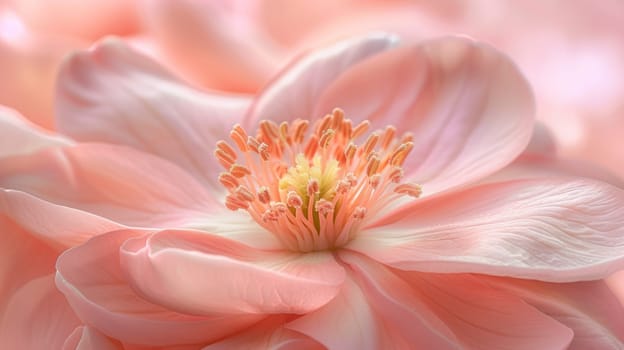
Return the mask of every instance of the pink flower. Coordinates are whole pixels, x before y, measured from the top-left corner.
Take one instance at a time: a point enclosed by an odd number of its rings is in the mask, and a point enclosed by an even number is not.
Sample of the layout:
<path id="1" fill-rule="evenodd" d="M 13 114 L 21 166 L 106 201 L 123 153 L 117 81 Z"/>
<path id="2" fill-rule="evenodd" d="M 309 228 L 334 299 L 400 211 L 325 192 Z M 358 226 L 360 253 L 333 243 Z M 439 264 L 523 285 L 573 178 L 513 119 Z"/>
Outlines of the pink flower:
<path id="1" fill-rule="evenodd" d="M 20 348 L 195 349 L 269 348 L 274 349 L 410 349 L 618 349 L 624 345 L 624 314 L 620 303 L 602 279 L 624 266 L 624 193 L 616 187 L 594 180 L 565 176 L 554 170 L 519 172 L 510 164 L 525 149 L 533 131 L 533 100 L 527 83 L 508 59 L 486 45 L 454 37 L 417 43 L 402 43 L 392 36 L 380 34 L 345 41 L 307 54 L 289 66 L 253 100 L 244 96 L 206 95 L 184 85 L 149 60 L 117 42 L 107 42 L 69 59 L 61 71 L 58 88 L 59 129 L 70 139 L 35 131 L 14 117 L 1 119 L 3 134 L 20 144 L 19 152 L 6 151 L 0 163 L 1 202 L 3 246 L 0 256 L 17 269 L 2 272 L 2 291 L 0 345 L 9 348 Z M 66 305 L 51 282 L 55 272 L 56 286 L 68 301 Z"/>

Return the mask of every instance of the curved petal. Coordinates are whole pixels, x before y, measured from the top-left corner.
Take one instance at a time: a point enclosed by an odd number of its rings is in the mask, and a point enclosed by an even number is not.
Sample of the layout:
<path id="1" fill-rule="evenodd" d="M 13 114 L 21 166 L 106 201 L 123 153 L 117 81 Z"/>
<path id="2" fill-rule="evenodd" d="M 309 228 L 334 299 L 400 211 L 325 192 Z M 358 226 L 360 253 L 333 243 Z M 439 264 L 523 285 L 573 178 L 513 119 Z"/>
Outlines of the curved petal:
<path id="1" fill-rule="evenodd" d="M 178 71 L 190 80 L 203 86 L 226 91 L 253 92 L 263 84 L 273 73 L 278 64 L 279 48 L 248 18 L 255 4 L 231 2 L 186 0 L 174 1 L 152 0 L 146 2 L 143 8 L 146 26 L 149 33 L 157 39 L 167 55 L 175 64 Z"/>
<path id="2" fill-rule="evenodd" d="M 374 226 L 361 232 L 348 246 L 388 265 L 401 269 L 435 272 L 470 272 L 558 282 L 588 280 L 602 278 L 624 266 L 624 236 L 621 231 L 624 226 L 624 191 L 606 184 L 587 180 L 553 179 L 515 181 L 484 185 L 415 202 L 378 221 Z"/>
<path id="3" fill-rule="evenodd" d="M 398 44 L 398 37 L 387 34 L 372 34 L 367 36 L 349 39 L 310 53 L 295 61 L 289 66 L 261 93 L 253 105 L 245 120 L 245 125 L 249 127 L 261 120 L 265 119 L 279 121 L 285 120 L 306 119 L 321 117 L 332 109 L 320 111 L 321 114 L 313 114 L 319 98 L 327 87 L 334 79 L 345 71 L 350 69 L 352 65 L 371 56 L 390 49 Z"/>
<path id="4" fill-rule="evenodd" d="M 279 313 L 304 313 L 319 308 L 330 300 L 338 293 L 344 278 L 344 270 L 336 262 L 331 254 L 325 252 L 302 254 L 283 251 L 263 251 L 229 239 L 201 232 L 185 231 L 162 231 L 152 236 L 130 240 L 123 245 L 121 252 L 121 263 L 128 273 L 133 286 L 150 300 L 178 311 L 199 314 L 226 313 L 249 313 L 256 314 Z"/>
<path id="5" fill-rule="evenodd" d="M 245 331 L 227 338 L 223 340 L 205 347 L 201 350 L 218 350 L 241 349 L 283 350 L 323 350 L 327 348 L 310 338 L 298 332 L 281 327 L 291 316 L 286 317 L 282 316 L 272 316 Z"/>
<path id="6" fill-rule="evenodd" d="M 19 289 L 8 302 L 8 308 L 1 313 L 0 326 L 0 348 L 5 349 L 60 349 L 68 336 L 80 322 L 72 311 L 61 293 L 55 288 L 53 273 L 45 276 L 32 280 Z"/>
<path id="7" fill-rule="evenodd" d="M 216 179 L 215 169 L 219 166 L 213 154 L 216 141 L 226 137 L 230 127 L 241 118 L 248 105 L 248 97 L 203 94 L 179 82 L 154 62 L 118 41 L 111 39 L 96 45 L 92 50 L 75 54 L 66 61 L 59 74 L 57 100 L 58 127 L 64 133 L 80 141 L 94 141 L 127 145 L 162 157 L 180 166 L 215 189 L 222 190 Z"/>
<path id="8" fill-rule="evenodd" d="M 63 345 L 63 350 L 125 350 L 122 344 L 105 336 L 95 329 L 88 326 L 81 326 L 76 328 L 72 334 L 68 337 Z"/>
<path id="9" fill-rule="evenodd" d="M 4 315 L 7 306 L 12 296 L 23 285 L 34 279 L 53 273 L 54 269 L 54 265 L 58 252 L 54 249 L 13 221 L 11 216 L 1 212 L 0 217 L 0 259 L 0 315 Z"/>
<path id="10" fill-rule="evenodd" d="M 125 147 L 99 144 L 80 144 L 73 147 L 50 149 L 36 154 L 0 160 L 0 186 L 27 192 L 48 201 L 93 213 L 127 225 L 151 227 L 163 227 L 179 226 L 220 206 L 210 194 L 186 172 L 174 165 L 157 157 Z"/>
<path id="11" fill-rule="evenodd" d="M 493 277 L 479 277 L 495 288 L 507 291 L 522 298 L 528 303 L 570 328 L 574 333 L 574 337 L 568 350 L 600 349 L 611 350 L 624 349 L 624 308 L 604 281 L 595 281 L 558 284 L 535 281 Z"/>
<path id="12" fill-rule="evenodd" d="M 407 273 L 393 271 L 363 256 L 345 252 L 339 256 L 352 268 L 356 279 L 365 293 L 372 308 L 385 320 L 388 329 L 395 330 L 412 347 L 427 349 L 497 349 L 504 350 L 539 349 L 566 349 L 573 335 L 570 329 L 524 302 L 515 295 L 495 290 L 472 275 Z"/>
<path id="13" fill-rule="evenodd" d="M 351 278 L 347 278 L 340 293 L 335 298 L 320 309 L 302 316 L 289 323 L 285 327 L 302 333 L 316 340 L 331 350 L 348 349 L 372 350 L 389 348 L 383 338 L 383 325 L 368 304 L 366 296 Z"/>
<path id="14" fill-rule="evenodd" d="M 624 189 L 624 179 L 620 178 L 609 171 L 595 164 L 584 160 L 558 157 L 554 155 L 549 156 L 543 154 L 531 153 L 529 151 L 524 153 L 510 164 L 502 169 L 483 179 L 479 183 L 484 183 L 501 182 L 513 180 L 533 179 L 542 178 L 555 178 L 570 177 L 571 179 L 582 177 L 596 180 L 608 183 L 619 188 Z"/>
<path id="15" fill-rule="evenodd" d="M 0 189 L 0 215 L 4 215 L 27 232 L 30 236 L 35 237 L 58 251 L 84 242 L 93 236 L 121 228 L 119 224 L 98 216 L 72 208 L 47 202 L 26 193 L 18 191 Z"/>
<path id="16" fill-rule="evenodd" d="M 609 287 L 619 300 L 622 306 L 624 306 L 624 270 L 622 270 L 608 277 L 605 281 Z"/>
<path id="17" fill-rule="evenodd" d="M 126 343 L 156 346 L 168 346 L 211 342 L 247 327 L 262 319 L 261 315 L 231 315 L 215 314 L 204 317 L 174 312 L 153 303 L 137 295 L 127 282 L 125 273 L 120 265 L 119 248 L 128 239 L 142 235 L 139 231 L 125 230 L 98 236 L 81 246 L 68 250 L 58 259 L 57 266 L 56 284 L 80 319 L 99 330 L 106 335 Z"/>
<path id="18" fill-rule="evenodd" d="M 451 37 L 401 47 L 378 54 L 351 67 L 327 86 L 310 112 L 313 116 L 326 113 L 339 106 L 355 123 L 368 118 L 377 128 L 393 124 L 399 131 L 412 133 L 414 146 L 404 166 L 407 176 L 423 185 L 423 194 L 434 193 L 484 177 L 508 164 L 524 150 L 531 136 L 534 112 L 534 104 L 530 87 L 513 63 L 494 48 L 465 38 Z"/>
<path id="19" fill-rule="evenodd" d="M 70 145 L 71 141 L 61 136 L 46 131 L 26 120 L 14 110 L 0 106 L 0 157 L 32 153 L 48 147 Z"/>

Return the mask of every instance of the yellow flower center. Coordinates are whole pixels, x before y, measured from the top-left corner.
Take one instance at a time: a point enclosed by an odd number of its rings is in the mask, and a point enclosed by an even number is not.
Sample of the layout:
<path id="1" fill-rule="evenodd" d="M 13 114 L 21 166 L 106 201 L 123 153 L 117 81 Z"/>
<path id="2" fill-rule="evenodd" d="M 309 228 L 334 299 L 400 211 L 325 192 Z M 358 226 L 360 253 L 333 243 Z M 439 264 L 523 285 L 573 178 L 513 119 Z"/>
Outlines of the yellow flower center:
<path id="1" fill-rule="evenodd" d="M 228 191 L 224 205 L 232 210 L 245 210 L 262 226 L 277 237 L 289 249 L 302 252 L 332 249 L 342 246 L 351 240 L 364 223 L 370 212 L 377 212 L 401 196 L 408 195 L 417 198 L 421 193 L 420 185 L 402 182 L 403 172 L 402 165 L 413 146 L 409 133 L 397 139 L 395 127 L 389 126 L 382 131 L 371 132 L 360 147 L 355 143 L 368 132 L 370 123 L 366 120 L 355 127 L 340 109 L 335 109 L 332 113 L 319 120 L 310 133 L 308 120 L 299 120 L 278 125 L 270 121 L 262 121 L 256 136 L 251 136 L 239 125 L 234 126 L 229 136 L 238 150 L 225 141 L 218 141 L 215 155 L 226 171 L 219 174 L 219 180 Z"/>

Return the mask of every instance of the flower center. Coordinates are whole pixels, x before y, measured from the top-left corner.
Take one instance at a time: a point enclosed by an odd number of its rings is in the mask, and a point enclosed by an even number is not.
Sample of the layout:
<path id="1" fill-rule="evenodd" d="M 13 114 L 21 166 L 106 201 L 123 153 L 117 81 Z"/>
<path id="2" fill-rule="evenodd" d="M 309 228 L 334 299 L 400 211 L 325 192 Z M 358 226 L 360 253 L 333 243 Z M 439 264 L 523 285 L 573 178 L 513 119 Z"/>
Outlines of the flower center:
<path id="1" fill-rule="evenodd" d="M 296 120 L 291 123 L 284 122 L 278 125 L 270 121 L 261 121 L 256 136 L 251 136 L 239 125 L 235 125 L 230 133 L 230 137 L 237 149 L 224 140 L 218 141 L 215 155 L 220 163 L 226 170 L 219 175 L 219 181 L 228 191 L 225 202 L 226 207 L 232 210 L 246 210 L 257 223 L 273 234 L 291 250 L 304 252 L 339 248 L 351 240 L 371 213 L 377 212 L 401 196 L 407 195 L 416 198 L 421 195 L 421 186 L 411 183 L 402 183 L 403 172 L 402 165 L 413 146 L 411 134 L 396 137 L 396 128 L 389 126 L 384 129 L 368 133 L 370 123 L 366 120 L 354 127 L 350 119 L 345 119 L 343 110 L 337 109 L 316 122 L 311 131 L 307 120 Z M 354 143 L 360 139 L 365 139 L 361 146 Z"/>

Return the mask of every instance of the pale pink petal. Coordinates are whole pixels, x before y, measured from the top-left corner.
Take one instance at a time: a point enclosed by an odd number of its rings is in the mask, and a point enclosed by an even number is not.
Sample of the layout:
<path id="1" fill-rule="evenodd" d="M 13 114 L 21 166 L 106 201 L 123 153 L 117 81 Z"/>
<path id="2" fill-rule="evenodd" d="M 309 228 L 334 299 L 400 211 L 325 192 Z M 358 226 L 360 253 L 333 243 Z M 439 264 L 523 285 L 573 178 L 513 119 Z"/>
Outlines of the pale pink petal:
<path id="1" fill-rule="evenodd" d="M 362 231 L 347 247 L 364 253 L 384 263 L 400 269 L 434 272 L 467 272 L 535 279 L 556 282 L 588 280 L 602 278 L 624 266 L 624 191 L 601 182 L 552 178 L 514 181 L 478 186 L 462 191 L 415 201 Z"/>
<path id="2" fill-rule="evenodd" d="M 396 36 L 385 34 L 372 34 L 367 36 L 349 39 L 305 55 L 286 68 L 258 97 L 246 119 L 245 124 L 251 126 L 260 120 L 267 119 L 278 121 L 318 118 L 332 110 L 317 111 L 318 100 L 325 90 L 337 77 L 356 63 L 376 54 L 390 49 L 398 44 L 398 40 Z M 322 114 L 314 114 L 315 111 Z"/>
<path id="3" fill-rule="evenodd" d="M 389 348 L 382 345 L 389 345 L 384 342 L 383 326 L 382 322 L 368 304 L 367 297 L 351 278 L 347 278 L 340 293 L 331 301 L 320 309 L 302 316 L 286 325 L 286 327 L 302 333 L 316 340 L 331 350 L 348 349 L 373 350 Z"/>
<path id="4" fill-rule="evenodd" d="M 0 186 L 24 191 L 51 202 L 90 212 L 127 225 L 154 227 L 180 226 L 196 217 L 200 217 L 220 205 L 193 177 L 175 165 L 152 155 L 121 146 L 98 144 L 81 144 L 76 146 L 52 149 L 30 155 L 7 158 L 0 160 Z"/>
<path id="5" fill-rule="evenodd" d="M 66 338 L 80 322 L 68 305 L 63 296 L 55 287 L 53 273 L 45 276 L 32 280 L 19 289 L 8 301 L 6 310 L 0 314 L 0 348 L 5 349 L 60 349 Z"/>
<path id="6" fill-rule="evenodd" d="M 231 126 L 241 118 L 248 105 L 248 98 L 233 96 L 201 93 L 181 83 L 148 58 L 117 41 L 111 39 L 96 45 L 92 50 L 75 54 L 67 60 L 63 66 L 58 79 L 57 105 L 58 127 L 64 133 L 80 141 L 94 141 L 127 145 L 163 157 L 180 166 L 215 189 L 220 189 L 214 169 L 219 166 L 213 153 L 217 141 L 227 136 Z"/>
<path id="7" fill-rule="evenodd" d="M 312 107 L 307 110 L 308 115 L 319 116 L 339 106 L 355 123 L 363 119 L 369 119 L 377 129 L 391 124 L 401 132 L 413 133 L 414 147 L 405 164 L 406 175 L 423 185 L 423 194 L 430 194 L 486 176 L 511 162 L 526 146 L 531 136 L 534 113 L 534 105 L 531 90 L 522 75 L 510 60 L 491 47 L 465 38 L 451 37 L 405 46 L 379 54 L 352 66 L 328 85 Z"/>
<path id="8" fill-rule="evenodd" d="M 0 214 L 0 257 L 0 315 L 3 315 L 11 296 L 23 285 L 33 279 L 53 273 L 54 269 L 54 265 L 58 252 L 47 244 L 30 233 L 14 221 L 12 217 L 0 212 Z"/>
<path id="9" fill-rule="evenodd" d="M 484 281 L 496 288 L 507 291 L 522 298 L 528 303 L 570 328 L 574 333 L 574 337 L 568 350 L 600 349 L 613 350 L 624 348 L 624 306 L 619 301 L 604 281 L 594 281 L 558 284 L 527 280 L 490 277 L 483 277 Z"/>
<path id="10" fill-rule="evenodd" d="M 66 251 L 58 260 L 56 282 L 58 287 L 65 295 L 69 303 L 81 320 L 99 330 L 106 335 L 126 343 L 156 346 L 168 346 L 211 342 L 243 329 L 262 319 L 263 315 L 235 315 L 215 314 L 207 316 L 197 316 L 174 312 L 153 303 L 136 294 L 126 281 L 126 275 L 120 265 L 119 247 L 127 240 L 142 233 L 128 230 L 97 236 L 83 245 Z"/>
<path id="11" fill-rule="evenodd" d="M 185 223 L 184 228 L 208 232 L 214 235 L 226 237 L 227 238 L 258 249 L 265 250 L 278 250 L 283 249 L 283 243 L 275 236 L 260 228 L 247 212 L 226 210 L 224 211 L 216 211 L 210 214 L 195 218 Z"/>
<path id="12" fill-rule="evenodd" d="M 28 121 L 15 111 L 6 107 L 0 106 L 0 157 L 31 153 L 49 147 L 66 145 L 70 145 L 71 141 L 62 136 L 51 133 Z"/>
<path id="13" fill-rule="evenodd" d="M 532 150 L 528 150 L 506 167 L 483 179 L 479 183 L 499 182 L 513 180 L 525 179 L 546 178 L 550 177 L 555 178 L 567 177 L 574 178 L 583 177 L 597 180 L 605 182 L 617 187 L 624 189 L 624 180 L 598 165 L 584 160 L 559 157 L 555 155 L 548 155 L 536 153 Z"/>
<path id="14" fill-rule="evenodd" d="M 227 238 L 203 232 L 185 231 L 163 231 L 151 236 L 130 240 L 123 245 L 121 252 L 121 263 L 128 273 L 133 286 L 150 300 L 178 311 L 199 314 L 226 313 L 249 313 L 256 314 L 279 313 L 303 313 L 320 307 L 336 296 L 344 279 L 344 271 L 329 252 L 302 254 L 284 251 L 264 251 Z"/>
<path id="15" fill-rule="evenodd" d="M 24 192 L 0 189 L 0 215 L 4 215 L 14 223 L 19 225 L 28 235 L 38 239 L 58 251 L 83 243 L 92 236 L 121 228 L 121 225 L 96 215 L 62 205 L 57 205 L 40 199 Z"/>
<path id="16" fill-rule="evenodd" d="M 205 347 L 201 350 L 224 350 L 237 349 L 288 350 L 322 350 L 326 349 L 316 341 L 298 332 L 281 327 L 291 316 L 273 316 L 242 332 L 234 335 L 223 340 Z"/>
<path id="17" fill-rule="evenodd" d="M 514 294 L 497 291 L 471 275 L 406 273 L 391 270 L 363 256 L 349 253 L 343 253 L 339 256 L 351 267 L 371 306 L 385 321 L 387 330 L 397 330 L 397 334 L 393 338 L 403 337 L 405 342 L 416 348 L 431 349 L 498 349 L 502 350 L 541 349 L 566 349 L 573 335 L 570 329 L 524 302 Z"/>
<path id="18" fill-rule="evenodd" d="M 605 280 L 609 287 L 613 292 L 619 300 L 622 306 L 624 306 L 624 270 L 621 270 L 609 277 Z"/>
<path id="19" fill-rule="evenodd" d="M 123 345 L 117 341 L 109 338 L 105 336 L 95 329 L 87 326 L 81 326 L 76 328 L 66 340 L 63 346 L 63 350 L 124 350 Z"/>
<path id="20" fill-rule="evenodd" d="M 254 2 L 238 1 L 224 2 L 220 1 L 184 0 L 175 1 L 159 0 L 144 1 L 143 9 L 147 31 L 158 40 L 168 58 L 175 64 L 176 70 L 188 79 L 203 86 L 226 91 L 253 92 L 263 84 L 276 71 L 279 48 L 248 18 L 253 12 Z"/>

